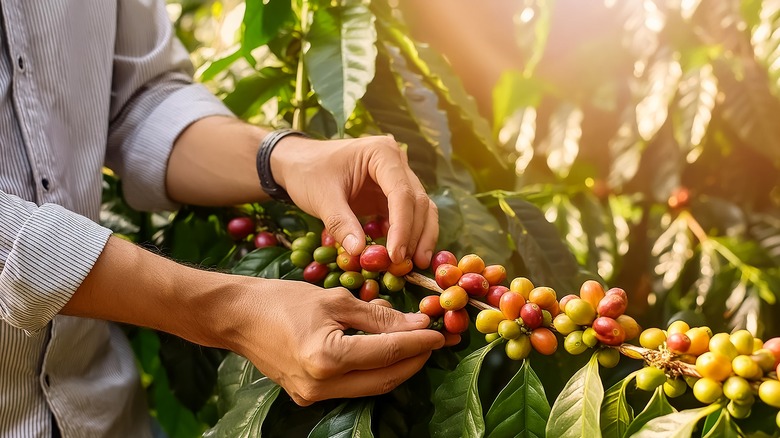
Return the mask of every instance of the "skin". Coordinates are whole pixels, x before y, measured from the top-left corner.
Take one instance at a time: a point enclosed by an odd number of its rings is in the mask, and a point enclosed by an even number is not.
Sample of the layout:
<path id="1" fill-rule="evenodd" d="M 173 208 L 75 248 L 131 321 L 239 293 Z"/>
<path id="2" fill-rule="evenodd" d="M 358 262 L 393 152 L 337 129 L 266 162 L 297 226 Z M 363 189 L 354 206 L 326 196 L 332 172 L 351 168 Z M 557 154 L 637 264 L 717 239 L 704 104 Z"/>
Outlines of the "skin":
<path id="1" fill-rule="evenodd" d="M 113 236 L 87 277 L 60 314 L 129 323 L 165 331 L 202 345 L 232 350 L 250 359 L 261 372 L 285 388 L 294 401 L 302 406 L 328 398 L 355 397 L 386 393 L 420 370 L 433 350 L 445 345 L 445 335 L 427 328 L 430 318 L 421 314 L 404 314 L 379 303 L 363 303 L 342 287 L 326 291 L 307 283 L 235 276 L 189 268 L 153 254 Z M 428 266 L 438 233 L 437 210 L 410 169 L 403 154 L 390 136 L 328 141 L 288 137 L 280 142 L 271 157 L 272 174 L 300 208 L 324 221 L 329 232 L 353 255 L 362 251 L 366 241 L 356 214 L 389 214 L 388 250 L 394 263 L 410 256 L 420 268 Z M 254 162 L 260 142 L 268 131 L 225 117 L 209 117 L 192 124 L 179 136 L 169 160 L 166 180 L 168 195 L 177 202 L 196 205 L 219 206 L 268 200 L 260 188 Z M 344 336 L 346 327 L 378 334 L 367 336 Z M 459 342 L 459 337 L 447 337 L 447 345 Z"/>

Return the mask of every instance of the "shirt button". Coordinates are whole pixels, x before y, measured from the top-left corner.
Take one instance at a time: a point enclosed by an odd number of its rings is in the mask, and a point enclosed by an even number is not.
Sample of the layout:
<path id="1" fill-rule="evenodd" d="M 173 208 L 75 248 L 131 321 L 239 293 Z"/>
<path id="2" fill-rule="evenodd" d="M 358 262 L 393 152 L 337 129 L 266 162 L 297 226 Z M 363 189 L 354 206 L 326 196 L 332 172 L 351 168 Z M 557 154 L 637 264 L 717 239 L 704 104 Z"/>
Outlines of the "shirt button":
<path id="1" fill-rule="evenodd" d="M 49 187 L 49 181 L 47 178 L 43 178 L 41 181 L 41 184 L 44 189 L 48 191 Z"/>

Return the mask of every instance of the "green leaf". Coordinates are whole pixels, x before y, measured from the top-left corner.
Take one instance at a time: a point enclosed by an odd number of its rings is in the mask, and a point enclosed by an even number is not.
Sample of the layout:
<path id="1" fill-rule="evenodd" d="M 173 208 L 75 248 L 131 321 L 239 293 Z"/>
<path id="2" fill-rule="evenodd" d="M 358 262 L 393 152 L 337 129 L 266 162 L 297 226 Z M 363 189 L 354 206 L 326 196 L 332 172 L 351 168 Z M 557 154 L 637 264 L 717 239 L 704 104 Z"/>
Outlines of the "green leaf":
<path id="1" fill-rule="evenodd" d="M 311 438 L 363 438 L 374 437 L 371 428 L 371 419 L 374 402 L 370 399 L 356 399 L 343 403 L 325 416 L 314 428 L 307 437 Z"/>
<path id="2" fill-rule="evenodd" d="M 222 437 L 228 438 L 239 437 L 260 437 L 263 423 L 271 406 L 279 395 L 281 388 L 268 378 L 264 377 L 238 390 L 235 396 L 235 404 L 218 422 L 215 426 L 202 435 L 207 438 Z"/>
<path id="3" fill-rule="evenodd" d="M 490 438 L 513 437 L 529 438 L 534 437 L 544 437 L 546 424 L 550 413 L 550 408 L 541 382 L 526 358 L 520 369 L 499 394 L 485 416 L 486 437 Z"/>
<path id="4" fill-rule="evenodd" d="M 166 234 L 165 244 L 169 249 L 171 257 L 177 261 L 197 264 L 204 267 L 216 266 L 230 251 L 233 246 L 233 241 L 225 231 L 225 225 L 220 222 L 216 215 L 210 215 L 206 216 L 185 210 L 181 210 L 176 216 Z"/>
<path id="5" fill-rule="evenodd" d="M 282 247 L 267 247 L 252 251 L 242 258 L 232 269 L 232 274 L 251 276 L 259 276 L 260 273 L 273 262 L 291 251 Z"/>
<path id="6" fill-rule="evenodd" d="M 663 391 L 663 387 L 658 387 L 649 402 L 639 415 L 631 422 L 624 436 L 632 436 L 645 426 L 650 421 L 663 416 L 677 412 L 669 403 Z"/>
<path id="7" fill-rule="evenodd" d="M 343 131 L 345 123 L 355 108 L 357 101 L 365 94 L 367 86 L 374 77 L 377 52 L 375 45 L 376 39 L 375 18 L 367 6 L 358 0 L 348 0 L 343 2 L 343 6 L 320 8 L 314 12 L 312 24 L 306 39 L 309 44 L 305 51 L 304 59 L 312 89 L 316 92 L 320 104 L 333 115 L 339 127 Z"/>
<path id="8" fill-rule="evenodd" d="M 489 264 L 506 264 L 511 254 L 506 237 L 497 220 L 479 200 L 472 195 L 460 189 L 450 188 L 431 194 L 431 198 L 438 205 L 446 205 L 448 209 L 444 212 L 446 219 L 442 223 L 452 220 L 457 224 L 457 214 L 459 213 L 462 226 L 458 228 L 456 232 L 457 238 L 448 249 L 460 256 L 470 253 L 479 254 Z M 448 224 L 445 228 L 449 236 L 452 224 Z M 448 197 L 451 201 L 446 200 Z"/>
<path id="9" fill-rule="evenodd" d="M 696 409 L 686 410 L 665 415 L 652 419 L 637 432 L 630 436 L 633 438 L 655 438 L 659 437 L 672 438 L 690 438 L 696 426 L 701 419 L 723 407 L 718 403 Z"/>
<path id="10" fill-rule="evenodd" d="M 220 365 L 218 371 L 218 409 L 221 416 L 234 407 L 236 403 L 236 395 L 238 390 L 263 377 L 257 368 L 247 359 L 234 353 L 228 354 Z"/>
<path id="11" fill-rule="evenodd" d="M 611 160 L 608 181 L 610 187 L 619 187 L 630 180 L 636 175 L 646 143 L 640 136 L 637 125 L 636 114 L 636 110 L 632 105 L 625 109 L 621 119 L 620 125 L 612 139 L 608 142 L 608 146 Z"/>
<path id="12" fill-rule="evenodd" d="M 193 412 L 198 412 L 212 395 L 217 381 L 217 370 L 223 358 L 223 353 L 219 350 L 198 345 L 172 335 L 160 333 L 161 342 L 160 357 L 161 362 L 165 369 L 172 392 L 183 405 Z"/>
<path id="13" fill-rule="evenodd" d="M 601 430 L 603 438 L 623 438 L 633 418 L 633 410 L 626 400 L 626 390 L 629 382 L 635 377 L 633 373 L 611 387 L 605 394 L 601 409 Z"/>
<path id="14" fill-rule="evenodd" d="M 219 59 L 214 61 L 203 71 L 198 79 L 203 82 L 208 81 L 212 79 L 242 57 L 242 52 L 240 48 L 233 52 Z"/>
<path id="15" fill-rule="evenodd" d="M 697 158 L 701 152 L 701 145 L 709 126 L 718 90 L 717 81 L 713 73 L 711 64 L 706 64 L 686 74 L 681 81 L 678 91 L 677 109 L 673 116 L 675 139 L 684 152 L 688 157 L 688 162 L 693 162 L 692 159 Z"/>
<path id="16" fill-rule="evenodd" d="M 670 289 L 679 279 L 687 262 L 692 258 L 694 254 L 692 250 L 693 241 L 693 237 L 689 229 L 688 224 L 684 216 L 680 216 L 673 220 L 653 244 L 650 253 L 656 263 L 655 272 L 662 276 L 662 284 L 665 289 Z"/>
<path id="17" fill-rule="evenodd" d="M 676 52 L 665 46 L 654 53 L 651 61 L 645 70 L 645 75 L 640 79 L 641 89 L 640 94 L 641 98 L 635 107 L 638 132 L 642 139 L 649 141 L 655 136 L 666 121 L 668 113 L 669 105 L 676 91 L 682 72 L 679 62 L 675 58 Z"/>
<path id="18" fill-rule="evenodd" d="M 739 438 L 743 436 L 739 431 L 736 425 L 732 420 L 731 416 L 726 409 L 721 409 L 720 412 L 715 411 L 707 416 L 703 430 L 702 435 L 703 438 Z"/>
<path id="19" fill-rule="evenodd" d="M 509 233 L 533 281 L 550 287 L 562 293 L 579 289 L 578 283 L 579 267 L 576 260 L 562 240 L 555 227 L 547 221 L 542 212 L 534 205 L 521 199 L 508 197 L 499 199 L 499 204 L 506 216 Z"/>
<path id="20" fill-rule="evenodd" d="M 286 85 L 291 85 L 293 80 L 292 75 L 285 72 L 278 68 L 266 67 L 256 74 L 241 79 L 235 86 L 234 90 L 223 98 L 223 102 L 232 112 L 241 117 L 245 117 L 250 116 L 249 111 L 253 108 L 264 103 L 279 94 L 279 89 Z"/>
<path id="21" fill-rule="evenodd" d="M 448 374 L 433 396 L 434 414 L 430 424 L 430 432 L 432 437 L 481 437 L 485 430 L 485 426 L 477 384 L 481 365 L 486 356 L 501 341 L 496 341 L 473 352 L 463 359 L 454 371 Z"/>
<path id="22" fill-rule="evenodd" d="M 439 235 L 437 243 L 439 248 L 452 248 L 459 238 L 463 225 L 463 217 L 461 213 L 459 204 L 452 196 L 448 196 L 448 192 L 436 192 L 430 194 L 431 199 L 437 206 L 439 218 Z"/>
<path id="23" fill-rule="evenodd" d="M 555 174 L 561 178 L 567 177 L 575 160 L 579 153 L 584 113 L 581 109 L 570 103 L 562 103 L 549 118 L 549 127 L 547 135 L 539 145 L 539 151 L 547 155 L 547 165 Z"/>
<path id="24" fill-rule="evenodd" d="M 601 437 L 601 430 L 599 425 L 600 411 L 604 393 L 598 371 L 597 355 L 594 354 L 586 366 L 577 371 L 564 387 L 552 407 L 550 415 L 553 421 L 548 422 L 546 429 L 546 436 L 560 438 Z"/>
<path id="25" fill-rule="evenodd" d="M 245 14 L 243 20 L 243 34 L 242 50 L 245 55 L 270 41 L 279 31 L 293 16 L 292 12 L 291 1 L 287 0 L 246 0 L 246 5 Z"/>

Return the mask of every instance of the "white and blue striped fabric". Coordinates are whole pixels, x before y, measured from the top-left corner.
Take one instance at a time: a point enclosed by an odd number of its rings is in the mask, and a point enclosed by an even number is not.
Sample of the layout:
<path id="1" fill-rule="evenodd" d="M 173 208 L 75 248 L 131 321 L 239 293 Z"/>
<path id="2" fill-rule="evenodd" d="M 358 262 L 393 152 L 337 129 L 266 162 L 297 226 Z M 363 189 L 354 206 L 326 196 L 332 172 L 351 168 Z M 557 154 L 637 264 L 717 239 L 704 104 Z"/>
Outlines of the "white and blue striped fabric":
<path id="1" fill-rule="evenodd" d="M 116 325 L 100 321 L 56 315 L 89 272 L 111 232 L 97 224 L 101 197 L 101 168 L 105 163 L 121 176 L 127 200 L 138 209 L 170 209 L 176 207 L 167 199 L 164 183 L 167 160 L 175 138 L 192 122 L 209 115 L 230 115 L 229 111 L 203 87 L 192 83 L 188 53 L 174 37 L 163 0 L 0 0 L 0 188 L 0 437 L 51 437 L 57 426 L 63 437 L 141 437 L 151 435 L 149 416 L 129 344 Z"/>

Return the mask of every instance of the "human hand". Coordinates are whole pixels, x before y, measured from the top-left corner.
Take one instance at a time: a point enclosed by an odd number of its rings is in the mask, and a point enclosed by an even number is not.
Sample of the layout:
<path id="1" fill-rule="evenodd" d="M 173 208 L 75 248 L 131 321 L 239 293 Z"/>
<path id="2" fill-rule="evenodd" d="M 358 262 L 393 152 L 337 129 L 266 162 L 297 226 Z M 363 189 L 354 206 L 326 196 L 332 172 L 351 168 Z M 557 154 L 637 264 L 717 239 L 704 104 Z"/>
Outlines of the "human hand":
<path id="1" fill-rule="evenodd" d="M 283 387 L 297 404 L 304 406 L 323 399 L 358 397 L 386 393 L 416 373 L 424 364 L 434 349 L 441 348 L 446 340 L 440 332 L 426 329 L 430 319 L 424 314 L 405 314 L 383 306 L 364 302 L 354 297 L 346 289 L 338 288 L 326 290 L 303 282 L 249 279 L 235 299 L 225 300 L 231 320 L 236 324 L 231 327 L 226 338 L 235 338 L 227 347 L 248 358 L 265 375 Z M 348 327 L 374 334 L 348 336 L 343 333 Z"/>
<path id="2" fill-rule="evenodd" d="M 387 247 L 392 261 L 396 263 L 410 257 L 419 268 L 428 268 L 438 235 L 438 214 L 436 206 L 427 195 L 419 180 L 409 167 L 406 155 L 391 137 L 368 137 L 342 140 L 318 141 L 291 136 L 282 140 L 271 156 L 272 172 L 277 183 L 285 188 L 296 205 L 306 212 L 322 219 L 327 229 L 351 255 L 359 254 L 365 246 L 365 235 L 356 215 L 378 214 L 389 218 Z"/>

